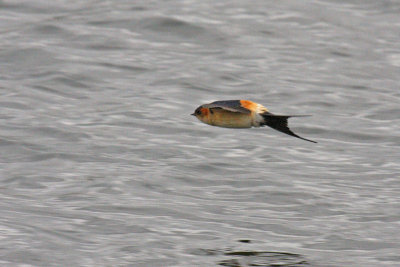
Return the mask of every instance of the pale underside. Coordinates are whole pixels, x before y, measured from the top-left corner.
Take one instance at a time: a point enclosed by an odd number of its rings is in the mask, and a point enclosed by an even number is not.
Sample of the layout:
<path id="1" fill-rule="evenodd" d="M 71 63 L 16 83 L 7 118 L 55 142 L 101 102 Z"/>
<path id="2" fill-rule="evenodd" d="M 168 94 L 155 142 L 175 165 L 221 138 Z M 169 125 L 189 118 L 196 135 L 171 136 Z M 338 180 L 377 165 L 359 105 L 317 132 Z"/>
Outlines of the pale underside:
<path id="1" fill-rule="evenodd" d="M 248 114 L 237 112 L 233 112 L 222 109 L 212 109 L 213 114 L 211 112 L 206 116 L 200 119 L 205 123 L 215 126 L 230 128 L 244 128 L 259 127 L 262 119 L 260 115 L 252 113 Z"/>

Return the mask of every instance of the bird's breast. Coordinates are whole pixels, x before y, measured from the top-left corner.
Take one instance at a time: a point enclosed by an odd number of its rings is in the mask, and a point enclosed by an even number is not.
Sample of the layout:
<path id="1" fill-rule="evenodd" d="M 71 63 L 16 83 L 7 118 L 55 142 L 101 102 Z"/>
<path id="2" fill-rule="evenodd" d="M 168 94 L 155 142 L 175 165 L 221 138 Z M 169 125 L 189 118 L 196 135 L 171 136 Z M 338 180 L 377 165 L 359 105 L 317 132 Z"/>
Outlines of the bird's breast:
<path id="1" fill-rule="evenodd" d="M 249 128 L 253 126 L 252 114 L 246 114 L 237 112 L 233 112 L 221 110 L 210 112 L 208 115 L 207 121 L 204 121 L 207 123 L 211 125 L 222 127 L 231 128 Z"/>

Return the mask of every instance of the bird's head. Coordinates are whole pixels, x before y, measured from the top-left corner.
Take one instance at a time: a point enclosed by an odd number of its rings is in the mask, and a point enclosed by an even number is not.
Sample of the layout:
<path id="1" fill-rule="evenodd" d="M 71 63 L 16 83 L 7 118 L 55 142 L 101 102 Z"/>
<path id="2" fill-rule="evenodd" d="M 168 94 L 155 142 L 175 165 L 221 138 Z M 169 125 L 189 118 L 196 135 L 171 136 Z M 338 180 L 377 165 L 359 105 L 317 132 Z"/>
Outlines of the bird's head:
<path id="1" fill-rule="evenodd" d="M 196 116 L 199 120 L 204 121 L 209 113 L 209 109 L 207 108 L 202 107 L 204 106 L 199 106 L 194 112 L 194 113 L 190 115 Z"/>

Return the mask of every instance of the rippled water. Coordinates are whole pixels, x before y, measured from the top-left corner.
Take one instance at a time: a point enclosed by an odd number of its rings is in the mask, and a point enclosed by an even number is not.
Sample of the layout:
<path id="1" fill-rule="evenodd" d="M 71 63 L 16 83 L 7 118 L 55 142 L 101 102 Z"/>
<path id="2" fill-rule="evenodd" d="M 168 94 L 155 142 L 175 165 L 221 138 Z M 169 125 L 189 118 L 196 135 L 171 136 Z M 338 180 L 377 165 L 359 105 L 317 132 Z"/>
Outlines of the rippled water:
<path id="1" fill-rule="evenodd" d="M 346 266 L 396 266 L 400 264 L 400 125 L 400 30 L 398 1 L 159 1 L 0 1 L 0 153 L 0 261 L 2 266 Z M 200 104 L 223 99 L 250 99 L 266 105 L 272 112 L 280 114 L 312 114 L 312 117 L 290 119 L 290 125 L 299 135 L 318 141 L 314 144 L 290 137 L 268 128 L 235 130 L 212 127 L 202 124 L 189 114 Z"/>

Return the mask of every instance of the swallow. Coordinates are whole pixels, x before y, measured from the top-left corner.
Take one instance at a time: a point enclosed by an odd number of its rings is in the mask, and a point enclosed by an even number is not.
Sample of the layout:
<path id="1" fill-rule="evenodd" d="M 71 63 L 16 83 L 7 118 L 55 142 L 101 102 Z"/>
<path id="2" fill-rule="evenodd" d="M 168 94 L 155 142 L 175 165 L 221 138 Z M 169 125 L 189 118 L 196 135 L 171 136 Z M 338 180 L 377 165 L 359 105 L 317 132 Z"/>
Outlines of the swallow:
<path id="1" fill-rule="evenodd" d="M 297 138 L 311 142 L 318 143 L 315 141 L 301 137 L 290 130 L 288 126 L 288 118 L 295 117 L 305 117 L 311 115 L 276 115 L 269 112 L 267 108 L 260 104 L 247 100 L 226 100 L 222 101 L 217 101 L 199 106 L 192 115 L 197 117 L 202 122 L 214 126 L 229 128 L 247 128 L 268 126 L 276 130 Z"/>

